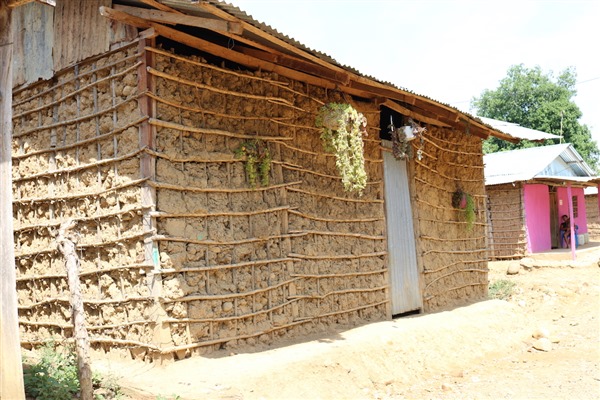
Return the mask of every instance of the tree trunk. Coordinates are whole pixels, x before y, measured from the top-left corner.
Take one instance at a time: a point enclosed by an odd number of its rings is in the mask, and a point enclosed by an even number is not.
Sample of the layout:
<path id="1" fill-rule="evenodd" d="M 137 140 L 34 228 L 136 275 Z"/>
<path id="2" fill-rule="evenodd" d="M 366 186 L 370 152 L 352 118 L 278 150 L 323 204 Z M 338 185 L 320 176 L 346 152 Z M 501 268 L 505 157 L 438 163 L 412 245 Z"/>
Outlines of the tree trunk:
<path id="1" fill-rule="evenodd" d="M 71 220 L 61 223 L 56 240 L 59 251 L 64 255 L 67 272 L 70 295 L 70 302 L 72 309 L 72 317 L 73 321 L 77 360 L 78 376 L 80 384 L 81 400 L 93 400 L 93 395 L 92 376 L 90 363 L 89 350 L 89 341 L 87 329 L 85 323 L 85 317 L 82 298 L 80 289 L 79 272 L 79 267 L 80 263 L 76 251 L 74 235 L 69 235 L 68 231 L 72 229 L 76 224 Z"/>
<path id="2" fill-rule="evenodd" d="M 0 399 L 24 399 L 23 375 L 18 324 L 15 259 L 14 252 L 12 197 L 12 170 L 11 149 L 12 127 L 12 23 L 11 10 L 8 6 L 7 0 L 0 0 Z"/>

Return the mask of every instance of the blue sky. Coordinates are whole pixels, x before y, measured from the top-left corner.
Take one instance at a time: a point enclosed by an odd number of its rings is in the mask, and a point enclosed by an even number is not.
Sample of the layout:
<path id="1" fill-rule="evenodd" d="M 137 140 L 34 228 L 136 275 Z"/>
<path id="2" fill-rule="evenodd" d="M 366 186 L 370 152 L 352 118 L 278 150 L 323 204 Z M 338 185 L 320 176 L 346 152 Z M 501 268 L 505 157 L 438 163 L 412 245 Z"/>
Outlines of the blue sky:
<path id="1" fill-rule="evenodd" d="M 330 55 L 340 63 L 354 67 L 363 73 L 408 89 L 469 112 L 469 101 L 486 89 L 495 89 L 511 65 L 522 63 L 529 68 L 539 65 L 545 73 L 553 72 L 555 76 L 568 67 L 575 67 L 578 76 L 577 95 L 574 100 L 584 114 L 580 121 L 591 127 L 594 141 L 600 142 L 600 1 L 592 0 L 537 1 L 529 0 L 477 1 L 439 0 L 227 0 L 258 20 L 312 48 Z"/>

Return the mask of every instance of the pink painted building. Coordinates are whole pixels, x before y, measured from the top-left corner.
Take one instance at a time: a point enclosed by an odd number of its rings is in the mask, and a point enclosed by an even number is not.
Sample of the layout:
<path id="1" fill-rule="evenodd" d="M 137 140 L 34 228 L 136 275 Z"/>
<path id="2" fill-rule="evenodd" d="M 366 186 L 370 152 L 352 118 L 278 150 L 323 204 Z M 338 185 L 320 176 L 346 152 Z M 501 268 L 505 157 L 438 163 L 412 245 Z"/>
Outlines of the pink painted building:
<path id="1" fill-rule="evenodd" d="M 592 169 L 586 164 L 571 144 L 560 144 L 489 154 L 484 157 L 489 223 L 488 235 L 491 259 L 506 259 L 522 257 L 528 254 L 546 251 L 567 246 L 561 239 L 562 233 L 560 229 L 561 217 L 567 214 L 572 220 L 572 227 L 575 231 L 576 242 L 580 245 L 589 240 L 584 187 L 598 185 Z"/>

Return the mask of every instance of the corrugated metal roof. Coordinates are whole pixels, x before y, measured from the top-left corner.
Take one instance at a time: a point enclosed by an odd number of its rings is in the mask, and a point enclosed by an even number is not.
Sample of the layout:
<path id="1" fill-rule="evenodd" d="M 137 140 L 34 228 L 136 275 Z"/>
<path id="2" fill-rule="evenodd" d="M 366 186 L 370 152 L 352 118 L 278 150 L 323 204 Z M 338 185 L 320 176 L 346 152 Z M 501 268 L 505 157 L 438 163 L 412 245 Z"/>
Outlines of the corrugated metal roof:
<path id="1" fill-rule="evenodd" d="M 484 117 L 477 117 L 484 123 L 512 136 L 525 140 L 536 141 L 552 139 L 559 139 L 560 136 L 529 128 L 523 127 L 518 124 Z"/>
<path id="2" fill-rule="evenodd" d="M 441 102 L 428 96 L 416 93 L 410 90 L 387 81 L 382 81 L 372 76 L 366 75 L 351 66 L 341 64 L 329 55 L 310 48 L 294 39 L 278 31 L 271 26 L 257 20 L 239 8 L 229 3 L 218 0 L 160 0 L 161 3 L 187 14 L 208 18 L 215 18 L 215 16 L 201 7 L 202 3 L 211 5 L 226 13 L 251 25 L 278 39 L 328 63 L 334 65 L 359 76 L 400 91 L 419 97 L 432 103 L 436 103 L 461 115 L 463 115 L 467 118 L 478 122 L 490 129 L 497 132 L 496 136 L 506 140 L 517 139 L 510 134 L 492 126 L 486 123 L 476 116 L 460 110 L 446 103 Z M 244 31 L 243 36 L 265 45 L 273 46 L 282 52 L 291 55 L 297 55 L 271 42 L 267 42 L 263 39 L 254 34 Z M 137 6 L 146 7 L 142 0 L 122 0 L 122 2 Z"/>
<path id="3" fill-rule="evenodd" d="M 595 174 L 570 143 L 546 146 L 542 146 L 488 154 L 484 156 L 485 174 L 485 185 L 493 185 L 538 179 L 549 179 L 558 178 L 565 180 L 580 181 L 589 181 Z M 580 179 L 576 177 L 585 177 L 586 179 Z"/>

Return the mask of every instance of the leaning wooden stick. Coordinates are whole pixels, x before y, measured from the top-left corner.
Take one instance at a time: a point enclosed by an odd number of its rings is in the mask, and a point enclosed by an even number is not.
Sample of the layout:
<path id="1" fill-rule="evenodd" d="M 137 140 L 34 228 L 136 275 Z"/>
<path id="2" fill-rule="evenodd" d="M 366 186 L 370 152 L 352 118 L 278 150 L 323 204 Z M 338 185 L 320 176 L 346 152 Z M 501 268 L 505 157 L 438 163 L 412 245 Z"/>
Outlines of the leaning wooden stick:
<path id="1" fill-rule="evenodd" d="M 92 400 L 93 396 L 92 377 L 89 352 L 89 339 L 87 330 L 85 324 L 85 317 L 80 287 L 79 274 L 79 267 L 80 263 L 76 251 L 76 244 L 75 235 L 69 232 L 76 224 L 73 220 L 69 219 L 60 225 L 56 238 L 57 248 L 64 255 L 70 294 L 70 302 L 72 309 L 72 316 L 76 349 L 78 376 L 80 384 L 80 398 L 83 400 Z"/>

